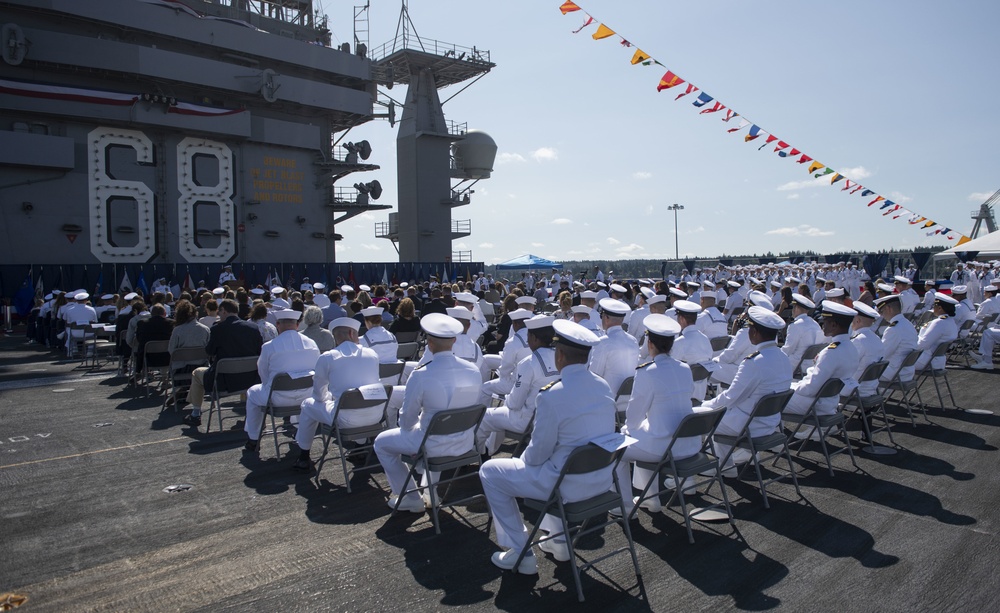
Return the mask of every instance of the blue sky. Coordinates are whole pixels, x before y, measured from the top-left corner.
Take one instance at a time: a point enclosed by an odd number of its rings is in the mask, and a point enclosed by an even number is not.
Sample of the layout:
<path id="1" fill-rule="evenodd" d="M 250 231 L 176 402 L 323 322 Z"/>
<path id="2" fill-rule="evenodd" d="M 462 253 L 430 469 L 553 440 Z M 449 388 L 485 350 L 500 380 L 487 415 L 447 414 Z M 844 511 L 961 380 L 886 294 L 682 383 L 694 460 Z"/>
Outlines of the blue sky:
<path id="1" fill-rule="evenodd" d="M 920 1 L 812 3 L 784 0 L 763 3 L 582 0 L 582 8 L 666 66 L 631 66 L 633 49 L 621 47 L 618 36 L 594 41 L 595 25 L 572 35 L 585 19 L 582 13 L 560 14 L 561 0 L 438 0 L 410 2 L 410 14 L 420 37 L 489 50 L 497 68 L 444 106 L 446 118 L 488 132 L 500 147 L 492 178 L 478 183 L 471 205 L 454 209 L 456 219 L 471 219 L 473 235 L 455 243 L 455 249 L 472 249 L 474 259 L 493 264 L 528 252 L 552 259 L 673 258 L 675 221 L 667 206 L 678 202 L 680 256 L 704 257 L 809 249 L 824 252 L 906 248 L 947 243 L 899 219 L 884 217 L 865 199 L 812 179 L 803 166 L 743 140 L 746 130 L 730 135 L 720 113 L 700 115 L 691 95 L 674 102 L 682 87 L 658 93 L 655 88 L 666 67 L 799 150 L 912 211 L 968 234 L 972 227 L 970 212 L 998 188 L 995 161 L 1000 128 L 990 115 L 997 101 L 996 61 L 1000 48 L 993 26 L 1000 18 L 1000 3 L 975 0 L 951 3 Z M 374 238 L 374 224 L 388 217 L 377 212 L 342 223 L 338 260 L 395 261 L 396 255 L 389 241 Z M 383 120 L 354 129 L 347 140 L 369 139 L 381 169 L 363 180 L 379 179 L 386 191 L 379 203 L 395 204 L 395 131 Z M 389 41 L 395 33 L 400 3 L 376 1 L 370 11 L 370 47 Z M 352 40 L 353 3 L 323 0 L 335 43 Z M 406 94 L 399 86 L 388 93 L 400 100 Z M 460 86 L 440 91 L 444 100 Z"/>

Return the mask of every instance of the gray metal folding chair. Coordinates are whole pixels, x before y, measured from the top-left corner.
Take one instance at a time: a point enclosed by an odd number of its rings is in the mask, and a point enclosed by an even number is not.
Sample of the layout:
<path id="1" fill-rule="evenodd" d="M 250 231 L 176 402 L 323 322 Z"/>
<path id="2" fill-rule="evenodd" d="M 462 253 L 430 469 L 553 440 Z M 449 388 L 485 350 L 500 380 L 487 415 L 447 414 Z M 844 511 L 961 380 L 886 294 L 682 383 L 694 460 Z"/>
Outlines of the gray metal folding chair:
<path id="1" fill-rule="evenodd" d="M 808 361 L 814 361 L 818 355 L 828 344 L 824 342 L 825 343 L 819 343 L 808 346 L 804 352 L 794 370 L 793 369 L 794 378 L 798 379 L 804 376 L 805 372 L 802 368 L 803 364 Z"/>
<path id="2" fill-rule="evenodd" d="M 905 368 L 913 367 L 922 355 L 922 351 L 914 348 L 904 359 L 891 381 L 884 385 L 880 386 L 880 391 L 885 394 L 883 402 L 888 402 L 896 392 L 900 392 L 900 402 L 904 407 L 913 426 L 915 427 L 915 421 L 912 410 L 912 399 L 915 395 L 918 401 L 917 405 L 923 413 L 926 422 L 928 420 L 925 407 L 920 394 L 918 381 L 916 376 L 907 381 L 901 381 L 900 372 Z"/>
<path id="3" fill-rule="evenodd" d="M 420 331 L 412 331 L 410 332 L 399 332 L 394 334 L 398 345 L 399 344 L 414 342 L 419 342 Z"/>
<path id="4" fill-rule="evenodd" d="M 860 414 L 863 430 L 864 442 L 868 445 L 862 449 L 871 454 L 884 454 L 895 453 L 896 444 L 892 435 L 890 424 L 885 409 L 885 403 L 883 395 L 877 391 L 874 395 L 862 396 L 860 390 L 863 383 L 877 382 L 887 368 L 889 363 L 884 360 L 873 363 L 866 367 L 858 381 L 858 385 L 846 398 L 842 398 L 842 404 L 845 410 L 850 406 L 856 407 L 849 417 Z M 883 431 L 887 433 L 891 447 L 885 447 L 875 446 L 874 435 Z M 874 428 L 874 420 L 877 416 L 884 423 L 880 428 Z"/>
<path id="5" fill-rule="evenodd" d="M 831 378 L 824 383 L 805 414 L 782 413 L 782 421 L 795 425 L 792 434 L 797 434 L 805 425 L 809 430 L 810 436 L 816 433 L 831 477 L 835 475 L 832 466 L 832 456 L 846 451 L 850 457 L 853 465 L 858 468 L 846 427 L 846 419 L 839 405 L 839 395 L 844 386 L 843 380 L 836 378 Z M 816 408 L 819 401 L 829 398 L 838 398 L 838 405 L 833 414 L 823 415 L 818 414 Z M 831 452 L 826 442 L 828 436 L 833 433 L 834 428 L 838 428 L 844 439 L 844 447 Z M 796 449 L 796 456 L 800 456 L 806 443 L 812 439 L 808 437 L 802 439 Z"/>
<path id="6" fill-rule="evenodd" d="M 169 376 L 169 341 L 165 340 L 147 341 L 143 350 L 143 369 L 141 374 L 144 385 L 144 395 L 148 397 L 151 384 L 158 379 L 165 383 Z M 167 364 L 162 366 L 154 366 L 150 364 L 152 356 L 163 357 L 167 357 Z"/>
<path id="7" fill-rule="evenodd" d="M 661 485 L 667 476 L 673 480 L 675 487 L 664 508 L 668 508 L 675 498 L 680 502 L 681 510 L 687 532 L 689 543 L 694 543 L 694 539 L 684 490 L 717 481 L 722 492 L 722 503 L 712 505 L 701 510 L 725 508 L 731 525 L 735 525 L 725 485 L 722 479 L 720 465 L 712 444 L 712 434 L 725 413 L 725 407 L 711 410 L 693 413 L 684 417 L 675 431 L 662 458 L 657 462 L 648 462 L 636 461 L 636 466 L 650 471 Z M 702 437 L 702 447 L 695 455 L 681 459 L 675 459 L 672 454 L 673 448 L 680 438 Z M 643 501 L 653 498 L 660 500 L 665 492 L 661 489 L 655 494 L 648 494 L 652 484 L 651 480 L 642 490 L 629 518 L 630 519 L 637 513 Z M 712 471 L 711 475 L 704 479 L 698 479 L 704 472 Z"/>
<path id="8" fill-rule="evenodd" d="M 92 330 L 93 334 L 87 337 L 87 357 L 92 358 L 92 366 L 96 368 L 100 365 L 100 361 L 103 356 L 107 361 L 111 361 L 114 357 L 114 352 L 116 348 L 116 344 L 114 338 L 114 332 L 110 332 L 105 329 L 104 324 L 92 324 Z M 87 359 L 85 356 L 84 360 L 85 364 Z"/>
<path id="9" fill-rule="evenodd" d="M 418 359 L 419 343 L 415 342 L 408 342 L 406 343 L 398 343 L 397 348 L 397 359 L 408 361 L 415 361 Z"/>
<path id="10" fill-rule="evenodd" d="M 388 427 L 385 410 L 393 391 L 392 385 L 384 385 L 386 399 L 366 399 L 360 390 L 356 389 L 347 390 L 335 400 L 335 410 L 331 426 L 321 422 L 318 433 L 322 436 L 323 450 L 317 463 L 315 481 L 318 487 L 320 482 L 320 473 L 326 461 L 331 441 L 335 443 L 338 450 L 347 492 L 351 493 L 350 477 L 357 472 L 374 469 L 380 466 L 377 462 L 373 464 L 369 462 L 375 456 L 373 452 L 374 438 Z M 376 407 L 382 404 L 382 416 L 376 423 L 366 426 L 343 428 L 338 425 L 338 417 L 343 413 Z M 349 469 L 347 458 L 349 454 L 356 454 L 365 452 L 363 464 L 359 467 Z M 343 445 L 347 442 L 358 442 L 369 441 L 348 450 Z"/>
<path id="11" fill-rule="evenodd" d="M 700 364 L 690 364 L 689 367 L 692 374 L 693 382 L 696 383 L 707 380 L 710 376 L 711 373 L 705 367 Z M 705 398 L 700 399 L 692 397 L 693 406 L 699 406 L 704 402 Z M 711 388 L 710 385 L 706 387 L 706 395 Z"/>
<path id="12" fill-rule="evenodd" d="M 634 381 L 634 376 L 629 376 L 621 383 L 615 395 L 616 407 L 620 399 L 630 397 L 632 393 Z M 619 429 L 625 422 L 625 410 L 616 410 L 616 424 Z"/>
<path id="13" fill-rule="evenodd" d="M 732 340 L 733 337 L 726 335 L 727 336 L 712 337 L 710 341 L 713 352 L 719 352 L 725 349 L 729 344 Z"/>
<path id="14" fill-rule="evenodd" d="M 263 408 L 265 418 L 270 417 L 271 427 L 274 440 L 276 456 L 280 458 L 280 451 L 276 418 L 287 418 L 299 415 L 301 411 L 301 401 L 294 402 L 289 404 L 277 404 L 274 396 L 276 392 L 293 391 L 299 391 L 313 388 L 313 379 L 312 375 L 296 378 L 292 378 L 288 373 L 278 373 L 272 381 L 266 404 Z M 266 422 L 262 420 L 260 432 L 258 436 L 258 441 L 264 433 L 264 427 Z"/>
<path id="15" fill-rule="evenodd" d="M 914 374 L 914 379 L 918 380 L 917 388 L 919 389 L 927 379 L 932 379 L 942 409 L 946 409 L 944 402 L 940 386 L 937 380 L 942 379 L 947 389 L 953 408 L 959 409 L 953 395 L 947 375 L 947 366 L 937 369 L 932 366 L 934 358 L 945 356 L 946 358 L 952 341 L 947 341 L 938 344 L 932 354 L 932 358 L 925 367 Z"/>
<path id="16" fill-rule="evenodd" d="M 401 384 L 401 380 L 405 365 L 405 361 L 398 361 L 394 363 L 380 363 L 379 368 L 379 375 L 380 379 L 384 379 L 395 376 L 396 380 L 395 384 L 397 385 Z"/>
<path id="17" fill-rule="evenodd" d="M 525 429 L 520 432 L 513 430 L 505 430 L 504 435 L 505 439 L 511 439 L 517 442 L 512 454 L 513 457 L 519 457 L 530 441 L 533 430 L 534 416 L 533 414 L 532 417 Z"/>
<path id="18" fill-rule="evenodd" d="M 222 411 L 221 400 L 226 397 L 243 394 L 248 390 L 250 386 L 235 386 L 231 390 L 224 382 L 227 375 L 233 375 L 257 372 L 257 356 L 246 356 L 248 357 L 228 358 L 220 359 L 215 366 L 215 375 L 210 396 L 210 402 L 206 424 L 206 434 L 210 431 L 212 412 L 218 410 L 218 418 L 219 430 L 222 431 Z"/>
<path id="19" fill-rule="evenodd" d="M 475 446 L 475 433 L 486 410 L 485 405 L 475 405 L 469 407 L 436 412 L 432 417 L 417 451 L 413 454 L 402 454 L 402 461 L 411 467 L 398 496 L 393 515 L 397 512 L 400 503 L 408 493 L 428 491 L 431 504 L 432 518 L 436 533 L 440 535 L 439 509 L 443 507 L 452 507 L 482 498 L 484 494 L 479 494 L 459 500 L 444 502 L 454 482 L 471 477 L 478 477 L 477 470 L 460 476 L 457 471 L 462 467 L 481 463 L 481 457 Z M 428 437 L 461 433 L 472 430 L 470 450 L 458 456 L 429 456 L 426 449 Z M 456 470 L 455 474 L 450 478 L 432 482 L 429 473 L 436 472 L 440 473 L 448 470 Z M 448 485 L 443 496 L 438 497 L 437 486 L 444 483 Z M 420 485 L 420 472 L 427 476 L 428 486 Z M 415 485 L 412 489 L 407 489 L 411 482 Z"/>
<path id="20" fill-rule="evenodd" d="M 596 445 L 588 443 L 573 450 L 568 457 L 547 500 L 524 499 L 524 506 L 539 513 L 525 545 L 514 565 L 515 571 L 531 546 L 558 536 L 564 536 L 569 552 L 569 559 L 579 602 L 585 601 L 579 573 L 610 557 L 628 551 L 631 555 L 637 578 L 642 575 L 640 569 L 628 521 L 625 517 L 620 488 L 615 470 L 625 448 L 610 452 Z M 576 544 L 582 536 L 598 531 L 603 531 L 605 527 L 615 523 L 620 524 L 626 536 L 627 546 L 616 549 L 578 566 Z M 565 476 L 589 473 L 603 470 L 611 470 L 613 490 L 600 492 L 584 500 L 565 503 L 560 488 Z M 544 517 L 548 512 L 560 518 L 563 530 L 534 540 Z M 594 523 L 587 521 L 602 515 L 606 517 L 606 521 Z M 607 513 L 614 508 L 622 513 L 617 517 Z"/>
<path id="21" fill-rule="evenodd" d="M 204 347 L 185 347 L 175 349 L 170 355 L 170 363 L 167 378 L 167 387 L 161 411 L 166 410 L 168 403 L 172 401 L 175 413 L 177 409 L 177 395 L 185 390 L 191 385 L 193 367 L 208 365 L 208 357 Z M 190 364 L 199 361 L 198 365 L 181 367 L 177 364 Z"/>
<path id="22" fill-rule="evenodd" d="M 797 494 L 802 496 L 789 449 L 787 436 L 779 425 L 775 432 L 757 437 L 750 436 L 750 427 L 754 418 L 767 417 L 780 414 L 792 396 L 794 391 L 789 390 L 763 395 L 756 403 L 749 418 L 739 434 L 734 436 L 715 433 L 712 439 L 717 443 L 729 446 L 730 450 L 720 461 L 720 465 L 724 468 L 737 448 L 750 451 L 750 459 L 741 470 L 737 478 L 752 464 L 755 470 L 757 479 L 763 498 L 765 508 L 769 508 L 766 486 L 789 476 L 792 480 Z M 775 459 L 771 467 L 776 467 L 777 459 L 783 456 L 787 459 L 789 470 L 788 474 L 780 474 L 765 481 L 761 471 L 759 453 L 772 453 Z M 779 451 L 773 451 L 779 447 Z"/>

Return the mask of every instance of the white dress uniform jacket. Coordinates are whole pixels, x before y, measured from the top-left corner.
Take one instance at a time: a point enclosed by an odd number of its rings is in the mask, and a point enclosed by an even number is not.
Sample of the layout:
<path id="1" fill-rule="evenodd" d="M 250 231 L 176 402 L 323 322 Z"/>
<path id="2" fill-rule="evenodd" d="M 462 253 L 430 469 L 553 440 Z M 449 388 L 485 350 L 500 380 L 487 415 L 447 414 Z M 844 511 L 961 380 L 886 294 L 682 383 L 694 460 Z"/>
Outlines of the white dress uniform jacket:
<path id="1" fill-rule="evenodd" d="M 923 352 L 914 367 L 918 371 L 926 367 L 929 362 L 932 369 L 939 370 L 945 368 L 946 356 L 942 356 L 931 359 L 933 352 L 940 343 L 955 341 L 958 336 L 958 329 L 954 318 L 946 315 L 941 315 L 931 321 L 920 330 L 916 348 Z"/>
<path id="2" fill-rule="evenodd" d="M 393 493 L 399 495 L 408 472 L 400 457 L 404 453 L 416 453 L 433 416 L 438 411 L 467 407 L 477 404 L 482 383 L 479 371 L 473 364 L 458 358 L 450 351 L 438 351 L 421 367 L 416 368 L 408 379 L 398 419 L 399 427 L 385 431 L 376 438 L 375 451 L 385 471 Z M 428 438 L 426 449 L 431 456 L 445 456 L 460 455 L 472 449 L 474 443 L 473 430 Z M 416 494 L 411 494 L 412 499 L 416 500 Z"/>
<path id="3" fill-rule="evenodd" d="M 715 432 L 722 434 L 737 436 L 749 419 L 758 400 L 765 395 L 790 389 L 791 379 L 791 366 L 787 357 L 772 340 L 756 345 L 756 351 L 742 360 L 730 387 L 702 406 L 709 408 L 725 407 L 726 411 Z M 750 425 L 750 435 L 754 437 L 764 436 L 775 431 L 780 423 L 780 414 L 764 418 L 756 418 Z M 715 444 L 720 458 L 725 457 L 729 452 L 729 446 Z"/>
<path id="4" fill-rule="evenodd" d="M 843 397 L 849 396 L 859 385 L 858 381 L 868 366 L 882 359 L 884 348 L 882 341 L 871 327 L 856 330 L 851 337 L 851 341 L 858 353 L 858 361 L 853 376 L 845 380 L 845 386 L 841 393 Z M 878 380 L 860 384 L 859 394 L 863 397 L 874 396 L 877 392 Z"/>
<path id="5" fill-rule="evenodd" d="M 615 326 L 607 330 L 607 336 L 602 338 L 599 343 L 591 349 L 589 367 L 590 371 L 602 378 L 612 390 L 612 395 L 616 394 L 623 381 L 628 377 L 633 375 L 638 362 L 639 350 L 635 339 L 619 326 Z"/>
<path id="6" fill-rule="evenodd" d="M 795 392 L 783 412 L 798 414 L 805 414 L 816 399 L 821 388 L 829 379 L 839 379 L 845 381 L 854 375 L 859 356 L 857 350 L 850 341 L 850 335 L 846 333 L 834 337 L 831 343 L 819 353 L 814 364 L 808 368 L 802 380 L 792 386 Z M 832 415 L 838 409 L 839 397 L 835 396 L 819 400 L 816 405 L 816 414 L 821 415 Z"/>
<path id="7" fill-rule="evenodd" d="M 252 386 L 247 392 L 245 430 L 250 438 L 256 440 L 260 433 L 263 420 L 263 408 L 267 402 L 273 380 L 278 374 L 287 373 L 295 379 L 312 374 L 320 354 L 318 347 L 314 341 L 294 330 L 286 330 L 274 339 L 264 344 L 257 362 L 259 375 L 262 383 Z M 309 396 L 310 390 L 276 392 L 272 400 L 281 405 L 299 404 Z"/>
<path id="8" fill-rule="evenodd" d="M 905 314 L 912 313 L 916 307 L 920 302 L 920 298 L 916 291 L 911 288 L 907 288 L 907 289 L 899 293 L 902 313 Z"/>
<path id="9" fill-rule="evenodd" d="M 603 380 L 587 370 L 584 364 L 573 364 L 563 368 L 560 381 L 545 388 L 538 394 L 533 434 L 528 446 L 520 457 L 489 460 L 480 469 L 482 484 L 496 522 L 497 540 L 501 547 L 520 549 L 525 545 L 528 534 L 516 502 L 517 497 L 544 499 L 548 497 L 569 454 L 576 448 L 615 430 L 615 407 L 611 390 Z M 611 468 L 590 473 L 566 476 L 560 490 L 565 502 L 578 501 L 609 490 L 612 484 Z M 540 528 L 550 531 L 556 530 L 556 523 L 546 516 Z"/>
<path id="10" fill-rule="evenodd" d="M 373 350 L 347 340 L 332 350 L 322 354 L 316 361 L 312 396 L 302 402 L 296 436 L 296 441 L 300 449 L 309 450 L 319 423 L 332 425 L 337 401 L 345 391 L 365 385 L 379 383 L 379 357 Z M 379 405 L 371 408 L 345 411 L 338 414 L 338 426 L 346 428 L 366 426 L 378 423 L 383 416 L 383 406 Z"/>
<path id="11" fill-rule="evenodd" d="M 792 370 L 798 366 L 803 354 L 809 346 L 824 342 L 825 338 L 821 328 L 817 322 L 806 314 L 801 314 L 792 321 L 787 330 L 785 342 L 781 349 L 788 357 Z M 803 373 L 809 364 L 802 364 Z"/>
<path id="12" fill-rule="evenodd" d="M 890 363 L 879 380 L 890 383 L 899 371 L 900 380 L 904 382 L 912 380 L 914 375 L 914 367 L 908 367 L 900 371 L 901 365 L 909 353 L 917 348 L 918 334 L 912 323 L 903 314 L 897 314 L 889 323 L 882 335 L 883 350 L 882 355 Z"/>
<path id="13" fill-rule="evenodd" d="M 698 315 L 696 327 L 709 339 L 728 335 L 728 328 L 725 317 L 714 305 L 705 309 Z"/>
<path id="14" fill-rule="evenodd" d="M 711 378 L 714 382 L 729 384 L 733 381 L 740 365 L 745 357 L 751 354 L 755 349 L 749 339 L 749 331 L 748 327 L 742 327 L 736 334 L 725 349 L 714 359 L 720 367 L 712 374 Z"/>
<path id="15" fill-rule="evenodd" d="M 372 349 L 378 355 L 380 363 L 390 364 L 397 362 L 397 356 L 398 342 L 393 334 L 380 325 L 367 330 L 367 331 L 360 339 L 360 346 Z"/>
<path id="16" fill-rule="evenodd" d="M 527 328 L 522 328 L 510 336 L 501 355 L 500 365 L 497 370 L 498 378 L 482 384 L 482 404 L 488 404 L 491 394 L 504 395 L 509 394 L 514 384 L 514 374 L 518 363 L 530 354 L 530 349 L 527 342 Z"/>
<path id="17" fill-rule="evenodd" d="M 477 444 L 481 449 L 492 434 L 494 438 L 490 450 L 491 454 L 496 452 L 503 440 L 503 434 L 505 430 L 524 432 L 531 422 L 535 412 L 537 395 L 543 386 L 558 380 L 559 373 L 555 365 L 554 349 L 545 347 L 531 352 L 529 356 L 521 360 L 517 365 L 514 385 L 503 406 L 488 409 L 481 423 L 477 436 Z"/>
<path id="18" fill-rule="evenodd" d="M 688 365 L 705 363 L 712 360 L 712 353 L 711 343 L 707 337 L 693 325 L 683 329 L 679 335 L 675 338 L 674 343 L 669 355 L 676 360 Z M 703 401 L 707 391 L 708 380 L 704 379 L 694 383 L 692 398 Z"/>

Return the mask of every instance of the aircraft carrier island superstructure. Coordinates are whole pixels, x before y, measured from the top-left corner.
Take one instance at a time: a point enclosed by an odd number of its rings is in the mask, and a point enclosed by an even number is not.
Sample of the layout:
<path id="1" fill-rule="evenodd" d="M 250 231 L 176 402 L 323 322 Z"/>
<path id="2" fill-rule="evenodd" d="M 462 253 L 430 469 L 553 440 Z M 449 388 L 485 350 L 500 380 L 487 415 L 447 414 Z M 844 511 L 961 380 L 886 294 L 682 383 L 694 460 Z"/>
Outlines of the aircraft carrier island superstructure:
<path id="1" fill-rule="evenodd" d="M 0 217 L 3 228 L 3 264 L 335 262 L 335 222 L 372 208 L 390 208 L 371 202 L 372 175 L 351 177 L 358 188 L 335 186 L 335 181 L 355 172 L 379 169 L 363 160 L 371 150 L 347 141 L 335 142 L 338 133 L 373 119 L 376 95 L 371 66 L 362 49 L 330 48 L 326 26 L 314 23 L 310 2 L 251 3 L 268 10 L 249 11 L 250 3 L 153 0 L 3 0 L 2 9 L 3 60 L 0 64 Z"/>

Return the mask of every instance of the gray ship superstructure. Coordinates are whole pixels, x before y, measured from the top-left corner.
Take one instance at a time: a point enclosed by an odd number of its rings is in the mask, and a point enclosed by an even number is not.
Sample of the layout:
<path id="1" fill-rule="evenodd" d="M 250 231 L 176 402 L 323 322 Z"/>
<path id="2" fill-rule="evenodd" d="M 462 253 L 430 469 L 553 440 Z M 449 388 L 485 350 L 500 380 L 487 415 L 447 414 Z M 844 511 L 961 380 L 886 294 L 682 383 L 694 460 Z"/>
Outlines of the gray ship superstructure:
<path id="1" fill-rule="evenodd" d="M 327 263 L 336 261 L 336 223 L 363 211 L 390 206 L 373 202 L 380 190 L 374 175 L 353 175 L 345 188 L 335 182 L 357 172 L 380 168 L 366 161 L 371 147 L 341 139 L 345 130 L 373 120 L 377 91 L 363 45 L 330 48 L 325 24 L 315 23 L 310 1 L 252 2 L 233 0 L 232 5 L 193 0 L 5 0 L 0 3 L 4 55 L 0 64 L 0 215 L 2 264 L 66 265 L 115 264 Z"/>

